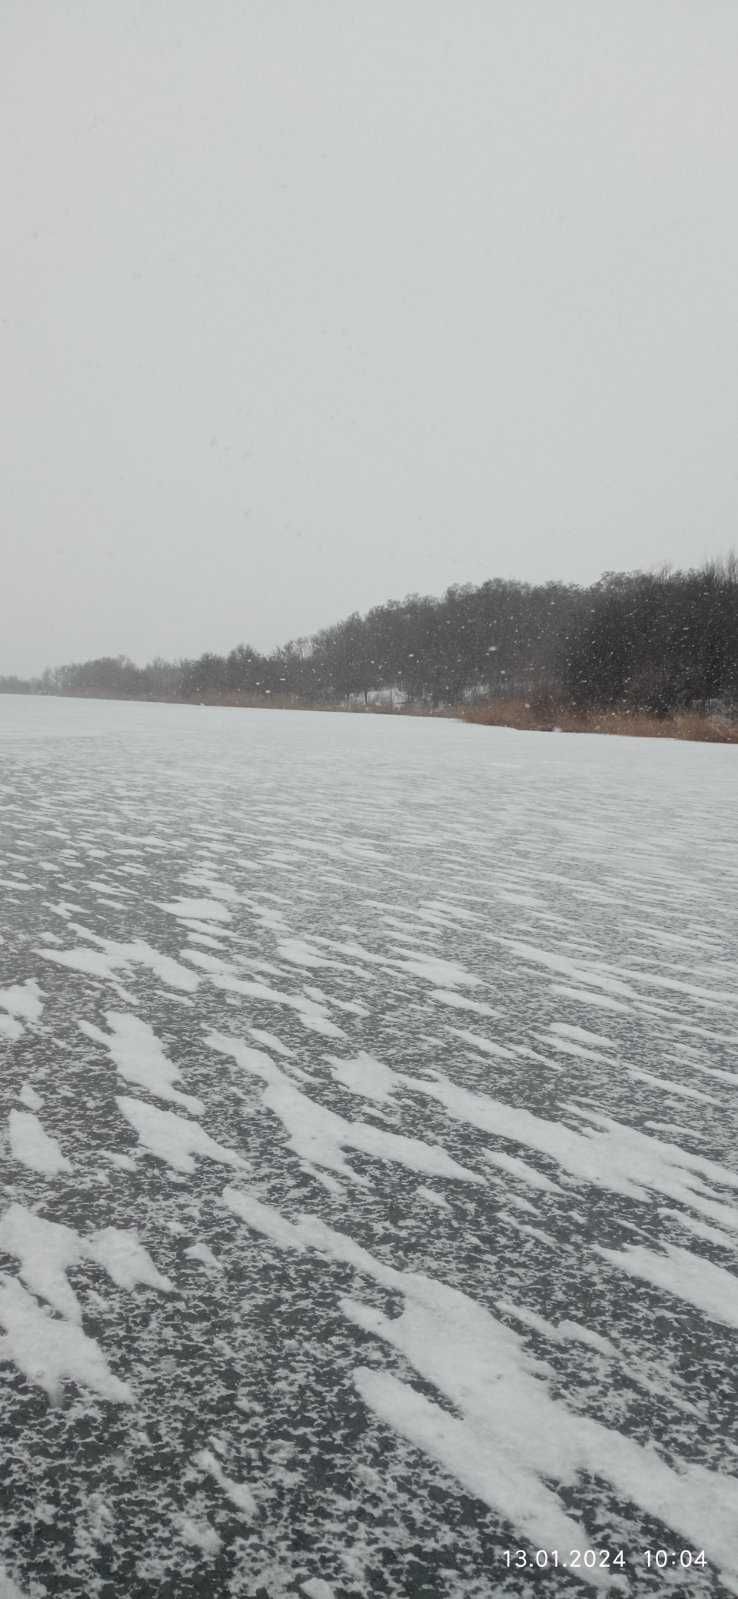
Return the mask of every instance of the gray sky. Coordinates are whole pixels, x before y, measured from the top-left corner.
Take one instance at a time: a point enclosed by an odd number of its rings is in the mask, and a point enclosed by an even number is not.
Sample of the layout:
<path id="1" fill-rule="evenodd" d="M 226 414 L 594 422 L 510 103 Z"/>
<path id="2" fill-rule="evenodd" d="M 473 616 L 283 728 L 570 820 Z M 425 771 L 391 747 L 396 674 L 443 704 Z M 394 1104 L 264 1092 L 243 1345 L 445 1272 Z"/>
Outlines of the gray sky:
<path id="1" fill-rule="evenodd" d="M 695 563 L 734 544 L 738 501 L 738 211 L 738 6 L 730 0 L 157 0 L 4 0 L 0 12 L 0 154 L 4 247 L 0 268 L 2 672 L 105 653 L 178 656 L 250 641 L 263 649 L 386 599 L 495 575 L 589 580 L 608 568 Z"/>

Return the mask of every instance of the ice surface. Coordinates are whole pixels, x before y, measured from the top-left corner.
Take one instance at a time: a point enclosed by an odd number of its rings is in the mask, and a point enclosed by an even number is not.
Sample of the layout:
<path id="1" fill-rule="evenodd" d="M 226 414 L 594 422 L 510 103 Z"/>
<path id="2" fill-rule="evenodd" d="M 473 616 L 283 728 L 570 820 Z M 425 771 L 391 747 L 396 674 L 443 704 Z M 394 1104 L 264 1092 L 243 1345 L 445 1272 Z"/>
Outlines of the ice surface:
<path id="1" fill-rule="evenodd" d="M 254 1496 L 247 1484 L 234 1481 L 226 1475 L 220 1463 L 211 1450 L 203 1449 L 194 1456 L 195 1464 L 212 1477 L 238 1511 L 250 1519 L 257 1515 L 257 1505 Z"/>
<path id="2" fill-rule="evenodd" d="M 26 1599 L 55 1595 L 361 1599 L 565 1599 L 597 1580 L 598 1569 L 507 1571 L 500 1551 L 548 1544 L 626 1550 L 620 1588 L 631 1599 L 669 1592 L 702 1599 L 738 1592 L 738 1451 L 733 1430 L 738 1267 L 738 1059 L 735 754 L 729 747 L 508 733 L 433 720 L 0 699 L 2 938 L 0 953 L 0 1378 L 4 1433 L 0 1562 Z M 706 1549 L 706 1569 L 646 1573 L 643 1548 Z"/>
<path id="3" fill-rule="evenodd" d="M 314 1249 L 403 1294 L 406 1306 L 399 1317 L 388 1318 L 373 1306 L 347 1297 L 339 1301 L 344 1314 L 360 1328 L 392 1344 L 425 1380 L 454 1404 L 456 1417 L 389 1373 L 363 1367 L 354 1374 L 359 1393 L 384 1421 L 445 1466 L 468 1489 L 528 1535 L 535 1548 L 586 1547 L 586 1531 L 564 1509 L 548 1484 L 550 1478 L 573 1483 L 584 1470 L 608 1477 L 619 1492 L 695 1544 L 708 1549 L 732 1587 L 738 1589 L 738 1482 L 681 1461 L 675 1471 L 654 1450 L 573 1411 L 546 1391 L 550 1368 L 528 1354 L 517 1335 L 456 1289 L 423 1275 L 396 1271 L 313 1217 L 303 1216 L 293 1225 L 269 1208 L 227 1189 L 223 1198 L 247 1220 L 284 1249 Z M 587 1582 L 607 1588 L 610 1576 L 584 1569 L 578 1574 Z M 585 1343 L 603 1346 L 583 1329 Z"/>

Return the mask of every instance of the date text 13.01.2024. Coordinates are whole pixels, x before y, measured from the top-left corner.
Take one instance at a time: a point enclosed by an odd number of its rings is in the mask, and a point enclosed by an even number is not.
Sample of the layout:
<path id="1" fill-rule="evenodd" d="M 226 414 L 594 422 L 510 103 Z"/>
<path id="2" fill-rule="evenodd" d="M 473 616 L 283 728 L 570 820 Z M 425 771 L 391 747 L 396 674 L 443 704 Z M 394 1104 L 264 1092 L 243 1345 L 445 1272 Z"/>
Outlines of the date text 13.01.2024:
<path id="1" fill-rule="evenodd" d="M 588 1549 L 552 1550 L 507 1549 L 503 1553 L 503 1560 L 508 1569 L 529 1570 L 553 1568 L 570 1569 L 613 1569 L 623 1571 L 627 1564 L 625 1550 Z M 661 1548 L 641 1550 L 639 1558 L 648 1569 L 661 1570 L 679 1568 L 683 1570 L 693 1568 L 704 1569 L 707 1563 L 704 1550 Z"/>

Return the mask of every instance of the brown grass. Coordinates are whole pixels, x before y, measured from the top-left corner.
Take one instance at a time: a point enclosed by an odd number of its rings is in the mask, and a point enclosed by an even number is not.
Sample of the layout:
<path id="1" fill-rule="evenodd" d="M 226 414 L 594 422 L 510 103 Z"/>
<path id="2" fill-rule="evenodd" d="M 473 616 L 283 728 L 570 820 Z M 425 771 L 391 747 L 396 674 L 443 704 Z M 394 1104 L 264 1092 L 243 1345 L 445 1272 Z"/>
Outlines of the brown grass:
<path id="1" fill-rule="evenodd" d="M 457 714 L 465 721 L 490 726 L 501 726 L 524 730 L 606 734 L 645 738 L 656 737 L 695 741 L 738 744 L 738 724 L 694 712 L 675 713 L 661 717 L 645 712 L 621 710 L 613 711 L 581 711 L 537 705 L 519 698 L 497 700 L 461 708 Z"/>

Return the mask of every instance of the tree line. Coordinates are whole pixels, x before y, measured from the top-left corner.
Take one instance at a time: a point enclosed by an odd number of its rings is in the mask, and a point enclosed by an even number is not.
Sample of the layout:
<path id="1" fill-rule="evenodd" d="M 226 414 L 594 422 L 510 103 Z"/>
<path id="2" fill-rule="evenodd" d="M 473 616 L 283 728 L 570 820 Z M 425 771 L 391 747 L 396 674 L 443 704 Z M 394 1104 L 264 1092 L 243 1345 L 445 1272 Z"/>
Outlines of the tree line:
<path id="1" fill-rule="evenodd" d="M 39 679 L 0 678 L 0 692 L 199 702 L 341 705 L 387 698 L 431 709 L 483 698 L 522 697 L 575 708 L 640 710 L 662 715 L 675 710 L 738 706 L 738 562 L 731 556 L 689 571 L 606 573 L 590 587 L 554 582 L 537 585 L 502 579 L 449 588 L 440 599 L 416 594 L 372 608 L 265 654 L 241 643 L 226 655 L 212 653 L 172 662 L 157 658 L 141 668 L 124 656 L 108 657 L 47 669 Z"/>

